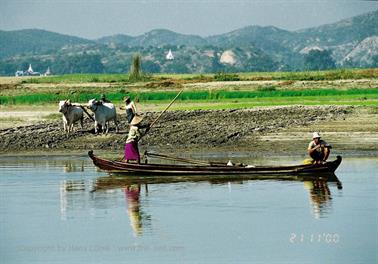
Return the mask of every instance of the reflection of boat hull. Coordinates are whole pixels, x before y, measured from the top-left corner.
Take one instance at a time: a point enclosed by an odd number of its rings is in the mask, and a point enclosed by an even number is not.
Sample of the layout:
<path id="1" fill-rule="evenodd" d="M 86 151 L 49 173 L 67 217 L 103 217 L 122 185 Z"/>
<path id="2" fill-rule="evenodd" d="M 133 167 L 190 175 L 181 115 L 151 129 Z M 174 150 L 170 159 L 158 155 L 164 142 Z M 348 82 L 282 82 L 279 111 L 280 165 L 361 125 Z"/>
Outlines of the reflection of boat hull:
<path id="1" fill-rule="evenodd" d="M 286 175 L 290 177 L 302 175 L 312 175 L 318 177 L 327 177 L 327 175 L 332 176 L 342 160 L 340 156 L 334 161 L 323 164 L 298 165 L 286 166 L 256 166 L 252 167 L 244 166 L 225 166 L 214 165 L 216 166 L 206 165 L 197 166 L 189 165 L 177 165 L 155 164 L 137 164 L 108 160 L 94 156 L 93 151 L 89 151 L 88 154 L 96 166 L 101 169 L 113 173 L 122 173 L 133 175 L 146 175 L 150 176 L 159 175 L 184 176 L 206 175 L 209 176 L 214 175 L 218 176 L 225 175 L 232 176 L 237 175 L 241 176 L 246 175 L 256 175 L 256 177 L 262 175 L 271 175 L 273 179 L 275 175 Z"/>
<path id="2" fill-rule="evenodd" d="M 115 175 L 96 178 L 92 192 L 95 191 L 123 188 L 130 185 L 137 184 L 163 184 L 187 182 L 207 182 L 211 184 L 222 184 L 229 183 L 242 184 L 246 181 L 255 180 L 263 180 L 286 181 L 302 181 L 307 182 L 320 181 L 330 183 L 335 183 L 340 190 L 342 186 L 336 175 L 321 176 L 315 176 L 307 175 L 303 176 L 287 175 L 240 175 L 236 176 L 228 175 L 206 175 L 194 177 L 192 176 L 166 176 L 162 177 L 150 176 L 129 176 L 127 177 Z"/>

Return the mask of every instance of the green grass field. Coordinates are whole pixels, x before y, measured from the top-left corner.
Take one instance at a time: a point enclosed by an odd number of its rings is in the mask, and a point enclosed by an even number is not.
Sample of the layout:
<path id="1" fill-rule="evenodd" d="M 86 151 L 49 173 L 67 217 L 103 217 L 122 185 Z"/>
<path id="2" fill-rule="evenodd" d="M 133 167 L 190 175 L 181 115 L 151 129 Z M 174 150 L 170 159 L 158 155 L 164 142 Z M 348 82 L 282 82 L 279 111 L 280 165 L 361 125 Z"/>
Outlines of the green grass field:
<path id="1" fill-rule="evenodd" d="M 262 105 L 317 104 L 337 104 L 360 105 L 369 105 L 378 106 L 378 89 L 373 88 L 369 89 L 322 89 L 300 90 L 284 90 L 266 89 L 246 91 L 217 90 L 213 91 L 209 90 L 189 91 L 184 91 L 176 101 L 207 104 L 212 103 L 216 105 L 222 104 L 226 105 L 239 105 L 239 107 L 243 107 Z M 99 98 L 99 93 L 88 93 L 85 92 L 72 94 L 41 93 L 27 94 L 12 96 L 0 96 L 0 105 L 6 106 L 9 105 L 33 105 L 54 104 L 61 100 L 70 99 L 72 102 L 85 103 L 94 98 Z M 146 92 L 131 92 L 127 94 L 140 103 L 149 104 L 153 104 L 166 103 L 173 99 L 178 91 L 155 92 L 150 91 Z M 113 102 L 118 103 L 122 103 L 125 93 L 115 92 L 113 93 L 107 93 L 107 98 Z"/>
<path id="2" fill-rule="evenodd" d="M 230 74 L 226 73 L 206 74 L 160 74 L 148 76 L 149 82 L 130 83 L 128 74 L 77 74 L 45 77 L 19 78 L 3 80 L 4 85 L 0 87 L 0 107 L 5 108 L 13 106 L 54 106 L 61 100 L 69 99 L 74 102 L 83 104 L 94 98 L 98 99 L 102 93 L 106 94 L 107 98 L 117 104 L 123 104 L 123 98 L 127 95 L 140 104 L 157 109 L 166 104 L 185 86 L 184 91 L 178 99 L 172 109 L 212 109 L 245 108 L 260 106 L 291 105 L 299 104 L 306 105 L 341 105 L 378 106 L 378 69 L 340 69 L 328 71 L 298 72 L 259 72 Z M 235 80 L 250 80 L 258 82 L 246 83 L 240 83 Z M 210 84 L 216 80 L 223 82 Z M 274 81 L 267 84 L 265 80 Z M 348 80 L 343 82 L 337 80 Z M 235 81 L 231 83 L 226 81 Z"/>

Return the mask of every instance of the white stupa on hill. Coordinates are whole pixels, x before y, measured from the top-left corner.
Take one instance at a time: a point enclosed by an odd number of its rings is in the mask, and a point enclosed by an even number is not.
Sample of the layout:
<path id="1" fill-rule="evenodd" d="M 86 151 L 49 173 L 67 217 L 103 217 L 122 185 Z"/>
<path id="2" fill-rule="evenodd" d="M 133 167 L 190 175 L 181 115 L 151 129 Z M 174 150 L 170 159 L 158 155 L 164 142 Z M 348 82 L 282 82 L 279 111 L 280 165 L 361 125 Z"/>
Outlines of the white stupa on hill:
<path id="1" fill-rule="evenodd" d="M 27 70 L 26 71 L 22 71 L 18 70 L 16 71 L 15 76 L 41 76 L 41 73 L 37 72 L 34 72 L 30 63 L 29 66 Z"/>
<path id="2" fill-rule="evenodd" d="M 49 66 L 44 74 L 44 76 L 48 76 L 52 74 L 51 73 Z"/>
<path id="3" fill-rule="evenodd" d="M 171 48 L 166 56 L 166 59 L 169 60 L 174 60 L 174 57 L 172 51 L 171 50 Z"/>
<path id="4" fill-rule="evenodd" d="M 27 71 L 25 71 L 31 75 L 35 72 L 33 70 L 31 64 L 29 64 L 29 67 Z"/>

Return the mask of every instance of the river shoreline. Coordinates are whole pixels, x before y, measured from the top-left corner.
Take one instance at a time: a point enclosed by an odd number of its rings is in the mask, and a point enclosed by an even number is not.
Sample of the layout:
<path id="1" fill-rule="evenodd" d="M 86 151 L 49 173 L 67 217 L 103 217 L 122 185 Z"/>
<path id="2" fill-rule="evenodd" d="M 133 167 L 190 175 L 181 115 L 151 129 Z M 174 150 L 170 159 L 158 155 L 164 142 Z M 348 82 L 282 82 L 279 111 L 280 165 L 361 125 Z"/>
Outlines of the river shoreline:
<path id="1" fill-rule="evenodd" d="M 203 150 L 219 152 L 248 152 L 251 156 L 288 155 L 306 155 L 306 150 L 312 131 L 320 131 L 325 139 L 334 146 L 333 153 L 337 153 L 349 155 L 375 155 L 377 151 L 378 126 L 377 122 L 378 112 L 375 108 L 368 108 L 341 106 L 284 106 L 280 107 L 265 107 L 249 109 L 220 110 L 170 111 L 164 114 L 162 118 L 139 143 L 141 152 L 147 149 L 154 152 L 199 153 Z M 87 118 L 83 130 L 76 128 L 74 133 L 68 136 L 63 131 L 61 121 L 54 121 L 26 126 L 20 126 L 0 130 L 0 154 L 10 155 L 46 153 L 50 154 L 61 153 L 67 154 L 74 153 L 84 154 L 91 149 L 102 152 L 122 154 L 124 143 L 126 139 L 128 130 L 125 115 L 119 115 L 119 133 L 115 133 L 114 126 L 111 122 L 111 129 L 108 135 L 94 135 L 93 123 Z M 160 112 L 145 112 L 144 122 L 148 123 L 155 119 Z"/>

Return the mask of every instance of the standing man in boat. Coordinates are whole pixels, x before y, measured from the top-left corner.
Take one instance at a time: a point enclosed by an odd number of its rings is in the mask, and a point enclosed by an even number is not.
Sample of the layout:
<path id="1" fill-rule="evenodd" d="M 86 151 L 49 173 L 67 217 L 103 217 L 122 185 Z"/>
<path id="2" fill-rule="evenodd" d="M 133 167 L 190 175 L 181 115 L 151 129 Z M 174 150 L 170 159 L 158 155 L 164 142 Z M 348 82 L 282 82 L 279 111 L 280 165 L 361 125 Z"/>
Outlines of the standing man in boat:
<path id="1" fill-rule="evenodd" d="M 140 163 L 140 156 L 138 146 L 138 142 L 142 136 L 140 129 L 146 129 L 144 133 L 142 134 L 146 134 L 149 130 L 151 128 L 149 124 L 145 125 L 141 125 L 142 117 L 138 115 L 135 115 L 132 120 L 130 124 L 130 128 L 126 142 L 125 147 L 124 156 L 124 160 L 125 162 L 129 162 L 131 160 L 135 160 L 139 165 Z"/>
<path id="2" fill-rule="evenodd" d="M 332 146 L 326 142 L 320 139 L 321 137 L 319 133 L 314 131 L 313 135 L 313 139 L 309 144 L 308 149 L 308 153 L 313 160 L 314 158 L 315 163 L 317 164 L 321 164 L 325 163 L 329 156 Z"/>

